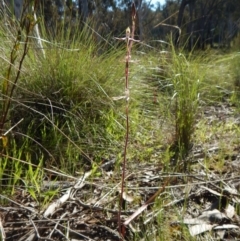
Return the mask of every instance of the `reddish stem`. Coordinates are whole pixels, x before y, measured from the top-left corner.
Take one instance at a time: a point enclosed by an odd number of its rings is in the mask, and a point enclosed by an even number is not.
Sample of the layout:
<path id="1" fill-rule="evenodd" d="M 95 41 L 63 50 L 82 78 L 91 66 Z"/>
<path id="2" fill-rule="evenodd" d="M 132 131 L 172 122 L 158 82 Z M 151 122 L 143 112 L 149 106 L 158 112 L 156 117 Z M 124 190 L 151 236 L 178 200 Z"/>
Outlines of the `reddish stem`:
<path id="1" fill-rule="evenodd" d="M 121 190 L 119 204 L 118 220 L 119 230 L 120 240 L 123 240 L 125 235 L 125 227 L 121 222 L 121 213 L 123 202 L 123 196 L 125 180 L 125 175 L 127 156 L 127 151 L 129 136 L 129 64 L 131 57 L 131 51 L 134 38 L 135 27 L 135 23 L 136 13 L 135 5 L 133 2 L 132 7 L 132 30 L 131 37 L 130 39 L 130 35 L 126 35 L 127 47 L 127 51 L 125 69 L 125 86 L 126 102 L 127 100 L 126 107 L 126 133 L 124 149 L 124 155 L 122 169 L 121 186 Z"/>

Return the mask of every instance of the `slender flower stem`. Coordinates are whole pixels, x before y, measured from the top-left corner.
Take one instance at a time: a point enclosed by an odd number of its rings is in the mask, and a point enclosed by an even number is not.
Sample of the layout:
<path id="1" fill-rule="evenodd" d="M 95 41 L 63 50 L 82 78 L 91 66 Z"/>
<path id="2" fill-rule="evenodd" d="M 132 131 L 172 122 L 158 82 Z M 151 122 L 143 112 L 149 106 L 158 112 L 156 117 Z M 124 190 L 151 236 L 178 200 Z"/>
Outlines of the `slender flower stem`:
<path id="1" fill-rule="evenodd" d="M 126 30 L 126 37 L 124 38 L 115 38 L 121 40 L 126 40 L 127 50 L 125 64 L 125 89 L 126 107 L 125 111 L 126 117 L 126 132 L 124 149 L 124 153 L 122 169 L 121 186 L 121 190 L 119 203 L 118 222 L 119 230 L 120 240 L 124 240 L 125 232 L 125 227 L 121 222 L 121 212 L 123 204 L 123 197 L 125 180 L 125 176 L 127 157 L 127 151 L 129 136 L 129 101 L 130 97 L 129 84 L 129 65 L 131 58 L 131 51 L 133 42 L 137 42 L 139 41 L 134 39 L 135 26 L 136 12 L 135 4 L 133 2 L 132 5 L 132 34 L 129 26 Z"/>

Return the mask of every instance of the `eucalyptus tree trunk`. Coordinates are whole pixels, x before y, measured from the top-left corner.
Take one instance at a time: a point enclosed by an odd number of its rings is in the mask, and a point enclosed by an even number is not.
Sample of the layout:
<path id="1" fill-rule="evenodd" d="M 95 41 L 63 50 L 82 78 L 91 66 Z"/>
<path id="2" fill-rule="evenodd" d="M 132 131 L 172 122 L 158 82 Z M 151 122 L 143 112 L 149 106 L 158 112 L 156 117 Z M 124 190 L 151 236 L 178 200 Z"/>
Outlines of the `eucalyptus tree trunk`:
<path id="1" fill-rule="evenodd" d="M 144 37 L 143 30 L 143 26 L 142 19 L 143 21 L 142 10 L 142 0 L 137 0 L 137 7 L 138 11 L 137 9 L 138 18 L 139 26 L 138 25 L 139 29 L 139 37 L 142 42 L 143 39 L 143 35 Z"/>
<path id="2" fill-rule="evenodd" d="M 188 43 L 189 48 L 190 52 L 193 48 L 194 44 L 194 23 L 193 14 L 195 7 L 195 1 L 191 1 L 189 4 L 189 13 L 190 17 L 189 28 L 189 35 L 190 33 Z"/>
<path id="3" fill-rule="evenodd" d="M 188 4 L 189 8 L 189 13 L 190 17 L 189 28 L 188 33 L 190 34 L 189 38 L 188 42 L 189 41 L 188 45 L 190 49 L 193 47 L 194 43 L 194 33 L 195 29 L 194 28 L 196 24 L 194 24 L 194 20 L 195 22 L 193 15 L 195 9 L 196 1 L 198 0 L 182 0 L 180 4 L 178 15 L 177 24 L 177 25 L 181 30 L 182 26 L 183 18 L 185 9 Z M 178 46 L 179 42 L 179 37 L 180 39 L 179 32 L 180 31 L 178 31 L 175 38 L 175 46 Z"/>
<path id="4" fill-rule="evenodd" d="M 185 7 L 189 4 L 190 0 L 182 0 L 179 8 L 177 23 L 177 26 L 181 29 L 183 18 Z M 179 42 L 180 35 L 178 34 L 180 34 L 179 31 L 178 31 L 175 37 L 175 46 L 178 46 Z"/>
<path id="5" fill-rule="evenodd" d="M 80 0 L 82 1 L 78 1 L 80 2 L 79 7 L 81 8 L 79 8 L 81 12 L 80 13 L 82 17 L 82 18 L 85 22 L 88 16 L 88 0 Z"/>
<path id="6" fill-rule="evenodd" d="M 18 19 L 20 19 L 22 11 L 23 5 L 23 0 L 2 0 L 3 10 L 8 14 L 13 15 Z"/>

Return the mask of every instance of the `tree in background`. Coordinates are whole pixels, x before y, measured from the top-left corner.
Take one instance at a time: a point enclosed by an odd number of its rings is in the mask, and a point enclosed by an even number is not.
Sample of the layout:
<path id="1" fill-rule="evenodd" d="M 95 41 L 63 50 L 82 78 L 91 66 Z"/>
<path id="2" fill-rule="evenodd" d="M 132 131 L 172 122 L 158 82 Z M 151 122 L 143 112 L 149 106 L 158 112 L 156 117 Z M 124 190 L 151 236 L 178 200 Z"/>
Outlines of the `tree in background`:
<path id="1" fill-rule="evenodd" d="M 200 49 L 205 49 L 207 45 L 214 47 L 214 43 L 217 43 L 217 45 L 228 45 L 237 34 L 239 28 L 235 23 L 240 16 L 238 9 L 239 9 L 240 2 L 235 0 L 181 0 L 179 7 L 179 11 L 178 15 L 177 24 L 182 30 L 183 35 L 181 39 L 182 40 L 182 44 L 187 42 L 189 50 L 193 49 L 194 47 Z M 176 33 L 176 40 L 179 36 Z"/>
<path id="2" fill-rule="evenodd" d="M 154 8 L 150 0 L 134 0 L 137 10 L 136 37 L 145 42 L 153 40 L 169 40 L 169 37 L 173 34 L 176 46 L 184 46 L 191 50 L 194 48 L 203 49 L 210 47 L 230 46 L 233 40 L 237 37 L 240 26 L 240 0 L 167 0 L 163 7 L 159 4 Z M 130 7 L 133 0 L 40 0 L 41 10 L 43 12 L 45 23 L 49 33 L 52 37 L 57 36 L 58 27 L 68 29 L 73 26 L 83 27 L 86 22 L 100 35 L 107 36 L 107 35 L 118 36 L 124 35 L 124 29 L 130 25 Z M 180 42 L 175 41 L 179 38 L 179 31 L 169 26 L 178 26 L 181 30 Z M 165 23 L 165 25 L 160 24 Z"/>

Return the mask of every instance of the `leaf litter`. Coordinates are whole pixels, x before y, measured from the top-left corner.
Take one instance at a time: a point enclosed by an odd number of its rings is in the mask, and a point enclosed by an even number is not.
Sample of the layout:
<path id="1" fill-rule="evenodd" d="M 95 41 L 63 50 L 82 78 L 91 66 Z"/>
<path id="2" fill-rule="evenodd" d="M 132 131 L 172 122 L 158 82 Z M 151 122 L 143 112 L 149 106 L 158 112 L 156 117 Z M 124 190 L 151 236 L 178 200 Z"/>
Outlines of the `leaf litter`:
<path id="1" fill-rule="evenodd" d="M 160 232 L 161 226 L 165 225 L 170 229 L 177 232 L 182 226 L 186 226 L 191 236 L 195 236 L 199 240 L 210 240 L 209 236 L 214 239 L 229 240 L 240 239 L 240 220 L 239 211 L 240 197 L 239 190 L 240 186 L 239 173 L 240 156 L 238 152 L 239 148 L 238 144 L 234 144 L 232 153 L 225 156 L 224 165 L 221 172 L 211 166 L 206 167 L 204 162 L 206 158 L 214 161 L 218 153 L 222 151 L 222 147 L 218 142 L 224 137 L 229 140 L 228 133 L 209 135 L 208 143 L 199 144 L 194 147 L 189 158 L 193 163 L 192 173 L 166 173 L 160 163 L 153 162 L 143 163 L 129 162 L 127 168 L 125 190 L 123 194 L 124 199 L 121 216 L 122 224 L 151 198 L 164 184 L 165 179 L 171 176 L 164 190 L 144 211 L 140 213 L 140 217 L 130 221 L 126 226 L 127 232 L 125 240 L 133 240 L 136 235 L 142 240 L 147 234 Z M 47 206 L 42 207 L 23 187 L 16 187 L 16 192 L 12 198 L 0 194 L 1 203 L 0 208 L 0 232 L 2 241 L 13 240 L 26 241 L 41 240 L 70 240 L 74 241 L 81 240 L 120 240 L 117 220 L 120 190 L 120 178 L 113 174 L 115 158 L 104 163 L 100 168 L 102 174 L 101 177 L 91 177 L 91 170 L 74 181 L 67 181 L 42 182 L 42 192 L 53 189 L 58 191 L 58 196 Z M 209 127 L 219 122 L 219 124 L 234 120 L 234 125 L 238 125 L 236 116 L 231 106 L 224 106 L 210 107 L 203 113 Z M 165 223 L 161 225 L 156 221 L 159 216 L 164 216 Z M 151 230 L 143 227 L 150 224 Z M 179 236 L 178 240 L 185 240 Z"/>

